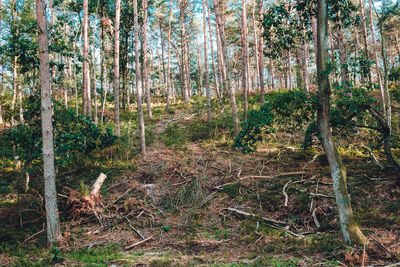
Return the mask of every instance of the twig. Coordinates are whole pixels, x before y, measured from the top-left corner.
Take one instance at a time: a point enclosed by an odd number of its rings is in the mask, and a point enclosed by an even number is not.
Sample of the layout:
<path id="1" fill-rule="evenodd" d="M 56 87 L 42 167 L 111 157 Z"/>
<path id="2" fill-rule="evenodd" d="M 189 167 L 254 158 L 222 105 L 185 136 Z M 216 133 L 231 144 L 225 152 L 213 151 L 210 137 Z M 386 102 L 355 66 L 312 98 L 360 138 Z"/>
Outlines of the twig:
<path id="1" fill-rule="evenodd" d="M 362 260 L 361 267 L 365 267 L 366 253 L 366 244 L 367 240 L 365 240 L 363 245 L 363 249 Z"/>
<path id="2" fill-rule="evenodd" d="M 369 236 L 380 246 L 388 253 L 394 258 L 397 260 L 399 260 L 399 257 L 391 252 L 388 248 L 383 245 L 379 240 L 372 235 Z"/>
<path id="3" fill-rule="evenodd" d="M 311 196 L 316 197 L 321 197 L 335 199 L 335 198 L 334 196 L 326 195 L 318 193 L 310 193 Z"/>
<path id="4" fill-rule="evenodd" d="M 129 250 L 132 249 L 132 248 L 142 244 L 154 238 L 152 237 L 154 236 L 151 236 L 145 239 L 135 243 L 126 247 L 125 246 L 125 250 Z"/>
<path id="5" fill-rule="evenodd" d="M 111 205 L 115 204 L 115 203 L 127 195 L 130 191 L 134 189 L 134 187 L 129 188 L 128 190 L 115 200 L 113 201 Z"/>
<path id="6" fill-rule="evenodd" d="M 321 227 L 316 215 L 316 213 L 317 209 L 320 209 L 318 208 L 315 208 L 312 213 L 312 216 L 315 224 L 317 228 L 320 228 Z"/>
<path id="7" fill-rule="evenodd" d="M 313 209 L 313 205 L 314 197 L 312 197 L 311 200 L 309 212 L 310 211 Z M 315 194 L 317 194 L 318 193 L 319 181 L 318 179 L 316 186 Z"/>
<path id="8" fill-rule="evenodd" d="M 227 210 L 231 211 L 244 216 L 259 217 L 254 214 L 244 211 L 233 208 L 227 208 Z M 284 225 L 287 225 L 287 222 L 275 220 L 273 219 L 262 217 L 261 217 L 263 220 L 272 223 Z"/>
<path id="9" fill-rule="evenodd" d="M 124 218 L 127 220 L 129 225 L 131 229 L 135 231 L 144 241 L 145 239 L 145 238 L 137 229 L 133 227 L 129 219 L 125 216 Z"/>
<path id="10" fill-rule="evenodd" d="M 42 229 L 42 230 L 36 233 L 25 239 L 22 243 L 22 245 L 28 241 L 29 240 L 36 236 L 45 231 L 45 229 Z"/>

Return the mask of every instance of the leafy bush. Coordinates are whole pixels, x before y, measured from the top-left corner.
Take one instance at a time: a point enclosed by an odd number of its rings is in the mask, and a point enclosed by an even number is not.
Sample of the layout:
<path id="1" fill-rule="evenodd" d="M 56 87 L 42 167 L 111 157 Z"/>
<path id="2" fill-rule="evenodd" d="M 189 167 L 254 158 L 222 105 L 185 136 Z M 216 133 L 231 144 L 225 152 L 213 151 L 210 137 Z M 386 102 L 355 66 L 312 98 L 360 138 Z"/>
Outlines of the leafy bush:
<path id="1" fill-rule="evenodd" d="M 76 115 L 74 111 L 68 110 L 60 103 L 54 101 L 53 114 L 54 142 L 55 159 L 57 166 L 64 166 L 71 162 L 73 155 L 80 153 L 87 154 L 94 150 L 108 147 L 114 144 L 117 138 L 112 133 L 110 128 L 101 128 L 95 125 L 87 118 L 81 115 Z M 6 130 L 1 137 L 4 148 L 4 156 L 14 159 L 17 157 L 26 167 L 39 164 L 42 158 L 42 146 L 41 105 L 39 95 L 29 96 L 29 100 L 24 108 L 24 113 L 25 123 L 16 126 Z"/>

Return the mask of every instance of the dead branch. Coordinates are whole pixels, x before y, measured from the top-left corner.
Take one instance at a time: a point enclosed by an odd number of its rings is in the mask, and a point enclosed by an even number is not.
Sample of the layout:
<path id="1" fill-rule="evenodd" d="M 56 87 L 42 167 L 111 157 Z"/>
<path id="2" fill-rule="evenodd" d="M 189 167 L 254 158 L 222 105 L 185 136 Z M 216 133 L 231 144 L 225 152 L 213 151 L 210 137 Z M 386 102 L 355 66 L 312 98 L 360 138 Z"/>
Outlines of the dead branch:
<path id="1" fill-rule="evenodd" d="M 379 166 L 382 171 L 384 168 L 380 163 L 376 157 L 373 152 L 369 147 L 362 145 L 362 148 L 366 149 L 369 153 L 370 155 L 373 159 L 377 166 Z"/>
<path id="2" fill-rule="evenodd" d="M 279 224 L 288 226 L 289 225 L 285 222 L 263 217 L 260 218 L 267 222 L 269 227 L 283 231 L 289 234 L 290 235 L 301 238 L 305 237 L 304 235 L 295 233 L 289 230 L 284 227 L 275 225 L 275 224 Z M 233 208 L 227 208 L 227 210 L 234 212 L 241 215 L 249 217 L 254 217 L 256 218 L 259 217 L 254 214 L 244 211 Z"/>
<path id="3" fill-rule="evenodd" d="M 240 178 L 236 181 L 227 183 L 217 186 L 214 187 L 214 189 L 221 189 L 226 186 L 228 185 L 235 184 L 246 179 L 252 178 L 261 179 L 272 179 L 286 176 L 303 175 L 306 173 L 304 171 L 300 171 L 298 172 L 294 172 L 282 173 L 277 175 L 267 176 L 258 176 L 254 175 L 246 176 Z"/>
<path id="4" fill-rule="evenodd" d="M 288 195 L 286 189 L 288 186 L 292 181 L 291 179 L 289 182 L 284 185 L 286 186 L 284 186 L 282 191 L 285 197 L 284 207 L 287 207 L 288 205 Z"/>
<path id="5" fill-rule="evenodd" d="M 129 250 L 132 249 L 132 248 L 142 244 L 154 238 L 152 237 L 154 236 L 151 236 L 145 239 L 135 243 L 126 247 L 125 246 L 125 250 Z"/>
<path id="6" fill-rule="evenodd" d="M 128 224 L 132 230 L 136 232 L 144 241 L 145 239 L 145 238 L 136 228 L 132 226 L 131 222 L 128 218 L 127 216 L 123 217 L 127 220 Z"/>

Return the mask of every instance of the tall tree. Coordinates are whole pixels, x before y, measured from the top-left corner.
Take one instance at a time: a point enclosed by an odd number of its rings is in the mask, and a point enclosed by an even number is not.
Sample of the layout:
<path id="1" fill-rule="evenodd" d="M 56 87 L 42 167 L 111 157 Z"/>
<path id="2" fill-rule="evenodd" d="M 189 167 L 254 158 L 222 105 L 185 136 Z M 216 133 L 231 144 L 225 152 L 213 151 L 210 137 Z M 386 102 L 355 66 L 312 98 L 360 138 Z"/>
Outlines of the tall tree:
<path id="1" fill-rule="evenodd" d="M 139 39 L 139 33 L 138 12 L 137 1 L 133 1 L 134 11 L 134 26 L 135 48 L 135 61 L 136 81 L 137 101 L 137 105 L 139 125 L 139 131 L 140 145 L 142 154 L 146 154 L 145 131 L 145 127 L 144 120 L 142 102 L 142 87 L 141 68 L 140 63 L 139 44 L 140 40 Z"/>
<path id="2" fill-rule="evenodd" d="M 327 68 L 328 44 L 328 0 L 318 0 L 317 33 L 317 64 L 318 86 L 318 101 L 319 107 L 317 116 L 319 133 L 324 150 L 330 166 L 332 178 L 334 183 L 333 187 L 337 204 L 340 225 L 344 239 L 347 243 L 356 244 L 364 244 L 366 239 L 360 230 L 354 219 L 346 182 L 346 170 L 340 158 L 334 142 L 330 128 L 330 86 Z"/>
<path id="3" fill-rule="evenodd" d="M 143 74 L 144 86 L 146 95 L 147 109 L 148 117 L 151 121 L 152 117 L 151 102 L 150 88 L 150 84 L 148 66 L 148 62 L 147 41 L 147 21 L 148 13 L 147 8 L 148 8 L 147 4 L 147 0 L 143 0 Z"/>
<path id="4" fill-rule="evenodd" d="M 169 0 L 169 11 L 168 28 L 168 32 L 167 36 L 168 42 L 168 51 L 167 74 L 167 102 L 166 109 L 169 110 L 170 101 L 171 91 L 172 82 L 171 81 L 171 71 L 170 67 L 171 57 L 171 25 L 173 13 L 172 12 L 172 0 Z"/>
<path id="5" fill-rule="evenodd" d="M 120 0 L 116 0 L 116 5 L 115 22 L 114 29 L 115 35 L 114 58 L 114 82 L 115 104 L 115 111 L 114 109 L 115 117 L 115 134 L 120 137 L 120 72 L 119 61 L 120 49 L 119 45 L 120 45 L 119 39 L 120 35 Z"/>
<path id="6" fill-rule="evenodd" d="M 59 217 L 57 205 L 55 176 L 54 155 L 53 135 L 52 116 L 52 105 L 50 85 L 50 66 L 49 61 L 48 38 L 47 24 L 45 10 L 45 3 L 41 0 L 36 0 L 36 14 L 37 18 L 39 51 L 41 91 L 41 110 L 42 132 L 43 152 L 45 203 L 46 212 L 47 232 L 47 236 L 49 243 L 55 243 L 60 236 L 59 221 Z"/>
<path id="7" fill-rule="evenodd" d="M 208 56 L 207 37 L 207 33 L 206 14 L 207 10 L 206 9 L 205 1 L 208 1 L 206 0 L 202 0 L 203 14 L 203 25 L 204 45 L 204 59 L 205 77 L 205 81 L 207 104 L 207 117 L 210 121 L 212 116 L 211 111 L 211 106 L 209 82 L 209 74 L 208 67 L 209 69 L 208 60 Z M 203 88 L 200 89 L 203 90 Z"/>
<path id="8" fill-rule="evenodd" d="M 88 11 L 88 0 L 83 0 L 83 79 L 82 108 L 82 113 L 87 116 L 91 117 L 91 110 L 90 87 L 90 79 L 89 69 L 88 46 L 89 39 L 88 34 L 88 26 L 89 22 Z"/>
<path id="9" fill-rule="evenodd" d="M 263 35 L 261 31 L 258 38 L 259 45 L 258 46 L 259 51 L 258 54 L 259 58 L 258 61 L 259 77 L 261 96 L 261 103 L 263 106 L 264 102 L 264 98 L 265 93 L 264 82 L 264 44 Z M 259 2 L 259 23 L 261 24 L 263 19 L 264 7 L 263 0 L 258 0 Z M 262 25 L 259 30 L 262 31 Z"/>
<path id="10" fill-rule="evenodd" d="M 246 1 L 242 0 L 242 31 L 241 35 L 242 53 L 242 84 L 243 98 L 244 120 L 246 120 L 247 116 L 248 107 L 248 103 L 247 96 L 248 98 L 249 78 L 250 80 L 249 73 L 248 52 L 248 41 L 247 37 L 248 31 L 247 22 L 247 18 Z"/>
<path id="11" fill-rule="evenodd" d="M 231 69 L 231 64 L 228 63 L 229 58 L 228 57 L 227 47 L 225 43 L 225 32 L 222 17 L 223 8 L 222 7 L 222 0 L 213 0 L 215 13 L 219 36 L 218 37 L 221 49 L 221 64 L 223 69 L 224 75 L 224 80 L 223 78 L 224 87 L 223 85 L 224 90 L 229 90 L 232 109 L 232 114 L 234 122 L 234 132 L 236 136 L 239 134 L 239 125 L 240 123 L 238 115 L 236 100 L 235 89 L 232 84 Z"/>

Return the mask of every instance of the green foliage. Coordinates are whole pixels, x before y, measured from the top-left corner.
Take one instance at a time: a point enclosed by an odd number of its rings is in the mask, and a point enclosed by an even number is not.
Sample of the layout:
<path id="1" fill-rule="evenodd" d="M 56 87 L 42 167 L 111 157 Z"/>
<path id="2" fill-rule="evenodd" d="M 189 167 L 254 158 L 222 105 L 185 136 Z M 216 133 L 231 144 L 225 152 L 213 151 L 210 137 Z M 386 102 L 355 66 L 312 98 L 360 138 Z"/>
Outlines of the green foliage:
<path id="1" fill-rule="evenodd" d="M 83 116 L 76 115 L 74 111 L 66 109 L 62 104 L 55 101 L 53 111 L 54 144 L 55 154 L 55 158 L 57 166 L 64 166 L 69 164 L 73 156 L 80 153 L 88 154 L 93 150 L 106 148 L 114 144 L 118 137 L 114 136 L 109 128 L 102 129 L 93 124 L 90 120 Z M 6 144 L 4 148 L 4 155 L 10 158 L 18 157 L 20 161 L 24 162 L 24 166 L 35 165 L 40 163 L 42 156 L 42 139 L 41 116 L 40 112 L 41 104 L 39 95 L 30 96 L 26 103 L 24 115 L 25 123 L 16 126 L 6 130 L 2 137 L 2 143 Z"/>
<path id="2" fill-rule="evenodd" d="M 265 105 L 259 110 L 254 110 L 249 113 L 247 121 L 243 123 L 241 130 L 235 141 L 235 146 L 241 148 L 242 152 L 246 153 L 253 152 L 256 148 L 257 142 L 262 140 L 263 133 L 268 133 L 272 132 L 276 129 L 290 133 L 299 130 L 303 130 L 306 125 L 305 135 L 303 147 L 307 148 L 312 145 L 313 137 L 317 135 L 318 129 L 316 121 L 317 107 L 317 98 L 315 94 L 307 94 L 302 91 L 280 91 L 267 94 Z M 331 103 L 330 117 L 331 125 L 334 129 L 345 126 L 354 127 L 355 125 L 352 120 L 356 116 L 363 119 L 368 114 L 366 110 L 376 102 L 372 93 L 372 87 L 367 85 L 355 87 L 349 82 L 344 84 L 333 84 L 333 95 Z"/>

